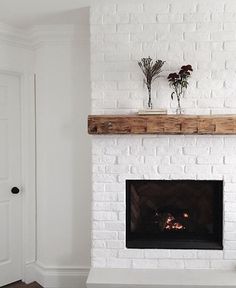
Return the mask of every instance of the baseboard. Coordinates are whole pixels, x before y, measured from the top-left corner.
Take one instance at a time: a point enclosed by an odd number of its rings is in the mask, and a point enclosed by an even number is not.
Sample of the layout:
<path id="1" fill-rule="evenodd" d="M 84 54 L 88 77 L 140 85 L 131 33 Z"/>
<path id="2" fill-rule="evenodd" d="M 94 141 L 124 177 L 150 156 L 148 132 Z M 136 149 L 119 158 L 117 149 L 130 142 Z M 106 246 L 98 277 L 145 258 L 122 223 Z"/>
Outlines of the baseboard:
<path id="1" fill-rule="evenodd" d="M 85 268 L 79 267 L 72 268 L 68 267 L 62 268 L 46 267 L 37 262 L 35 263 L 31 263 L 26 265 L 25 270 L 25 275 L 24 280 L 26 283 L 30 283 L 34 281 L 38 282 L 39 284 L 45 288 L 86 288 L 86 282 L 89 272 L 89 268 Z"/>

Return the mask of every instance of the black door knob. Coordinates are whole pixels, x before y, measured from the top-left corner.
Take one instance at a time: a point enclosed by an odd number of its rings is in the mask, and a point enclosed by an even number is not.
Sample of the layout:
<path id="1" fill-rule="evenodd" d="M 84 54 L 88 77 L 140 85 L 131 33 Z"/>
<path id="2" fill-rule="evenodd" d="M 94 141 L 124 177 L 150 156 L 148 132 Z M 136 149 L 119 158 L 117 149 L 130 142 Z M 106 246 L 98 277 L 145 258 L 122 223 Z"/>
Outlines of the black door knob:
<path id="1" fill-rule="evenodd" d="M 11 190 L 12 194 L 18 194 L 20 191 L 18 187 L 13 187 Z"/>

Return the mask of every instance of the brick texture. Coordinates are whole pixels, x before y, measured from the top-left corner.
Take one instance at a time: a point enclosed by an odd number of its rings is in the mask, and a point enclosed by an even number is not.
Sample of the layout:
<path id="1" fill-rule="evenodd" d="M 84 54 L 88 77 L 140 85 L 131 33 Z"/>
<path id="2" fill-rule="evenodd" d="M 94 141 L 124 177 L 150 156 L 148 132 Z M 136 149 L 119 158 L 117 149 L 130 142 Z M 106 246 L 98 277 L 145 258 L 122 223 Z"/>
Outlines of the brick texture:
<path id="1" fill-rule="evenodd" d="M 181 269 L 234 269 L 236 264 L 236 183 L 235 171 L 236 167 L 236 136 L 94 136 L 93 141 L 93 201 L 92 266 L 97 267 Z M 92 90 L 92 114 L 108 114 L 131 113 L 145 107 L 147 100 L 146 91 L 142 81 L 142 75 L 136 62 L 141 58 L 149 56 L 166 61 L 162 74 L 153 86 L 153 98 L 154 106 L 167 108 L 169 113 L 175 113 L 177 101 L 171 101 L 170 96 L 171 92 L 166 79 L 169 73 L 177 70 L 184 64 L 192 64 L 194 71 L 189 88 L 182 103 L 187 114 L 236 113 L 235 83 L 236 53 L 236 1 L 188 0 L 156 0 L 116 1 L 104 0 L 94 2 L 91 8 L 91 68 Z M 148 250 L 130 250 L 125 248 L 125 196 L 125 179 L 223 179 L 225 184 L 224 195 L 225 206 L 224 217 L 224 251 Z"/>

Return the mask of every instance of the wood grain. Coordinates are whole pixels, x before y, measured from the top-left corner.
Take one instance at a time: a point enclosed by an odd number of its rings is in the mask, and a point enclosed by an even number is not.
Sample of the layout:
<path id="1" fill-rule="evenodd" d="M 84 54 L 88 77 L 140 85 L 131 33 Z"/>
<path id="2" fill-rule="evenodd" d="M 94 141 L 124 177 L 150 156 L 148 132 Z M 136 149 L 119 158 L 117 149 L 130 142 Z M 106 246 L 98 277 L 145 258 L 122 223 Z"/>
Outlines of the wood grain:
<path id="1" fill-rule="evenodd" d="M 142 116 L 134 114 L 135 115 L 88 115 L 88 133 L 92 135 L 101 135 L 124 134 L 160 134 L 164 135 L 171 134 L 181 134 L 190 135 L 194 134 L 205 135 L 231 135 L 236 134 L 236 115 L 208 115 L 210 116 L 202 115 L 148 115 Z"/>

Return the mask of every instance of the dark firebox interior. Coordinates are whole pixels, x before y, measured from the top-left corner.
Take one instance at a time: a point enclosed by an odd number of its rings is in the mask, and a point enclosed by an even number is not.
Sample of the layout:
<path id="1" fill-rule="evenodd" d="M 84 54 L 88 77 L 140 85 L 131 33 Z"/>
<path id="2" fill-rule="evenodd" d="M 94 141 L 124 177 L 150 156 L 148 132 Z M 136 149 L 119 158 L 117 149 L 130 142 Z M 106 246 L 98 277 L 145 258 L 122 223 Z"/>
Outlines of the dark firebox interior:
<path id="1" fill-rule="evenodd" d="M 181 180 L 166 181 L 158 180 L 127 180 L 126 187 L 126 244 L 127 248 L 149 248 L 172 249 L 210 249 L 219 250 L 223 249 L 222 239 L 223 195 L 223 181 L 203 181 Z"/>

